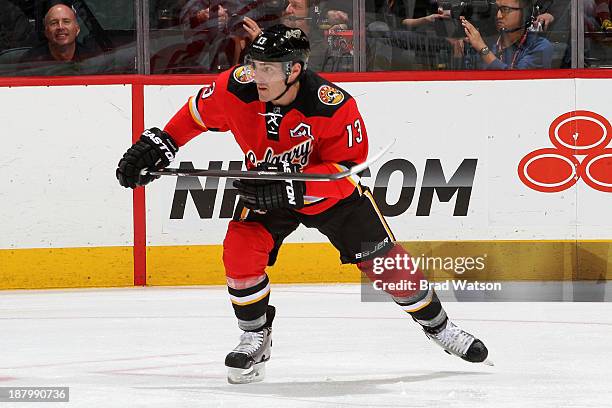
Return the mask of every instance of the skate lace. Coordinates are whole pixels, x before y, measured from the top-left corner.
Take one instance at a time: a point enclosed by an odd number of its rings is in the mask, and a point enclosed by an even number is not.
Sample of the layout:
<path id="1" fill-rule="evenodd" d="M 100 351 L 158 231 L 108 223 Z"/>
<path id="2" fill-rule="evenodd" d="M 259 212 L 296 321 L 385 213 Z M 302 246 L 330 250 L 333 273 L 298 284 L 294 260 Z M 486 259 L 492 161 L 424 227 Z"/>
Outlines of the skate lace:
<path id="1" fill-rule="evenodd" d="M 447 349 L 461 355 L 465 355 L 470 346 L 475 339 L 472 335 L 464 331 L 449 321 L 445 329 L 434 335 L 435 338 Z"/>
<path id="2" fill-rule="evenodd" d="M 257 332 L 244 332 L 240 337 L 240 341 L 239 345 L 235 347 L 233 351 L 243 353 L 250 355 L 256 352 L 262 345 L 264 341 L 264 334 L 262 330 Z"/>

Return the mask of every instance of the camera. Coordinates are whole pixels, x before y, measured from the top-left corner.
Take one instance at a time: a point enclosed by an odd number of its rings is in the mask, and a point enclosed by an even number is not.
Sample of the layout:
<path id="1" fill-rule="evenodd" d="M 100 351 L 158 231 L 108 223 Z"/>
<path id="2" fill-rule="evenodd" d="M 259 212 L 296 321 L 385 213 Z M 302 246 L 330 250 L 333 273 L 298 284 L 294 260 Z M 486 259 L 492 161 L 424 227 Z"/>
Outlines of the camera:
<path id="1" fill-rule="evenodd" d="M 488 17 L 491 13 L 493 2 L 490 0 L 447 0 L 438 2 L 439 7 L 445 11 L 450 11 L 450 16 L 454 19 L 459 19 L 461 16 L 467 19 L 471 19 L 473 15 L 477 14 L 483 17 Z"/>
<path id="2" fill-rule="evenodd" d="M 248 17 L 256 21 L 261 28 L 264 29 L 279 22 L 280 18 L 288 4 L 288 0 L 231 0 L 227 2 L 228 13 L 230 17 L 228 24 L 229 31 L 234 32 L 243 33 L 242 25 L 244 17 Z"/>
<path id="3" fill-rule="evenodd" d="M 450 16 L 453 22 L 447 29 L 447 36 L 454 38 L 462 38 L 466 36 L 463 28 L 460 23 L 460 17 L 467 19 L 484 33 L 494 30 L 495 24 L 491 23 L 493 15 L 493 7 L 495 3 L 493 0 L 446 0 L 442 1 L 438 1 L 438 9 L 445 14 Z"/>
<path id="4" fill-rule="evenodd" d="M 287 7 L 288 0 L 254 0 L 249 2 L 250 3 L 247 7 L 248 11 L 245 15 L 256 21 L 265 21 L 279 18 Z"/>

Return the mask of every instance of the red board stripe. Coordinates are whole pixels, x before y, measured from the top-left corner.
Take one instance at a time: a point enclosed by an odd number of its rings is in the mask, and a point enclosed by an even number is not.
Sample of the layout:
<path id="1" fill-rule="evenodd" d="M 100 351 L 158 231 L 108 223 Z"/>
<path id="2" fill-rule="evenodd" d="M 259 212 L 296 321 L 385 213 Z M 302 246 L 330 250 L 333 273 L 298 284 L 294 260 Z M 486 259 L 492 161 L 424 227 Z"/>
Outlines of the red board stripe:
<path id="1" fill-rule="evenodd" d="M 142 286 L 146 285 L 146 221 L 145 198 L 145 187 L 139 187 L 133 191 L 133 210 L 134 242 L 134 286 Z M 142 83 L 136 83 L 132 85 L 132 143 L 138 140 L 144 128 L 144 87 Z"/>
<path id="2" fill-rule="evenodd" d="M 328 79 L 337 82 L 374 82 L 397 81 L 460 81 L 483 80 L 517 80 L 583 78 L 612 78 L 612 69 L 552 69 L 550 70 L 519 70 L 497 71 L 391 71 L 379 72 L 327 73 L 321 74 Z M 217 75 L 207 74 L 209 75 L 110 75 L 59 77 L 0 77 L 0 87 L 48 86 L 137 84 L 148 85 L 194 85 L 211 82 Z"/>

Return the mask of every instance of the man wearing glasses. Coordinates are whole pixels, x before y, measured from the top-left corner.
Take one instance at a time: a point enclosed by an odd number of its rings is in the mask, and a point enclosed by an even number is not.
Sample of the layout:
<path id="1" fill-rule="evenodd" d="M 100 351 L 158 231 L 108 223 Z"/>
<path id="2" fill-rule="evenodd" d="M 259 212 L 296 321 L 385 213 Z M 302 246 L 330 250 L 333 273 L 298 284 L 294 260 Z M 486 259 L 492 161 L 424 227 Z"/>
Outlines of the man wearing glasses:
<path id="1" fill-rule="evenodd" d="M 533 20 L 533 0 L 498 0 L 493 7 L 495 13 L 496 29 L 500 34 L 495 44 L 490 47 L 486 44 L 478 30 L 465 18 L 461 17 L 461 22 L 466 35 L 465 41 L 469 43 L 480 56 L 485 69 L 544 69 L 551 68 L 553 49 L 552 45 L 548 40 L 529 30 Z"/>

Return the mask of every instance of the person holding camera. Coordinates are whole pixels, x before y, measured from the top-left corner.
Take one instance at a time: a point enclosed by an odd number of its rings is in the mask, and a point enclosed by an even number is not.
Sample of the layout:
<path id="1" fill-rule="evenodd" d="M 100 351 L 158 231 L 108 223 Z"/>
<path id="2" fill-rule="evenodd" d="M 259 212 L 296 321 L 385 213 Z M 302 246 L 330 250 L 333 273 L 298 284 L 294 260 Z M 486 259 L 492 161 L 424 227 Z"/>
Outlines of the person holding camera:
<path id="1" fill-rule="evenodd" d="M 499 36 L 495 44 L 490 47 L 486 44 L 477 28 L 464 17 L 459 17 L 466 36 L 465 40 L 480 56 L 485 69 L 544 69 L 551 68 L 552 64 L 553 48 L 551 43 L 536 32 L 529 30 L 533 22 L 533 0 L 497 0 L 494 6 L 496 26 Z"/>
<path id="2" fill-rule="evenodd" d="M 311 49 L 309 67 L 316 71 L 325 71 L 330 69 L 334 72 L 338 67 L 338 61 L 329 62 L 335 58 L 328 55 L 329 44 L 326 33 L 336 30 L 345 30 L 350 29 L 351 17 L 348 12 L 340 9 L 340 1 L 289 0 L 284 3 L 286 7 L 282 10 L 281 22 L 288 27 L 302 30 L 309 38 Z M 250 42 L 254 41 L 263 31 L 258 22 L 246 16 L 243 21 L 243 27 L 248 35 Z M 339 70 L 352 70 L 352 58 L 348 63 L 349 69 L 345 63 Z"/>
<path id="3" fill-rule="evenodd" d="M 180 21 L 187 27 L 192 30 L 199 29 L 210 29 L 213 25 L 217 25 L 219 28 L 223 28 L 227 23 L 227 8 L 221 3 L 216 5 L 215 11 L 211 11 L 211 1 L 203 0 L 189 0 L 182 8 L 180 12 Z M 210 21 L 213 15 L 215 16 L 214 23 Z"/>

